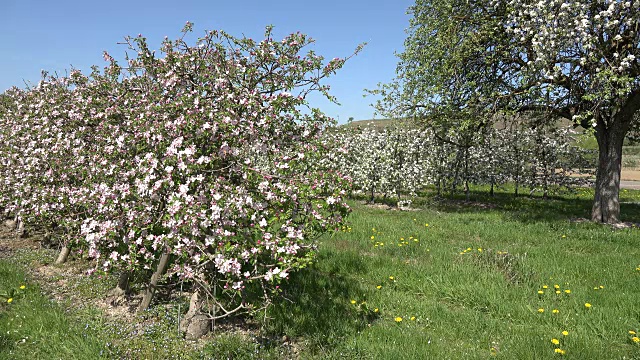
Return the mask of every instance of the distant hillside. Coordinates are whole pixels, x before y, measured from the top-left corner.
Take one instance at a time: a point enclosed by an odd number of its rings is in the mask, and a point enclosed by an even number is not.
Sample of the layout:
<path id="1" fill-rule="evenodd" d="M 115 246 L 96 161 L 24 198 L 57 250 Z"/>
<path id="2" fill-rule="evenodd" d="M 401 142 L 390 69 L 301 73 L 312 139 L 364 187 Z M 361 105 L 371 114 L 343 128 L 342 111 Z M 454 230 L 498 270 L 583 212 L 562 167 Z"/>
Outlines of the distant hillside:
<path id="1" fill-rule="evenodd" d="M 368 120 L 363 120 L 353 121 L 342 126 L 347 126 L 354 127 L 359 126 L 364 127 L 369 126 L 373 126 L 377 128 L 384 128 L 393 124 L 394 123 L 398 123 L 402 121 L 398 119 L 372 119 Z"/>
<path id="2" fill-rule="evenodd" d="M 357 127 L 355 126 L 365 127 L 372 126 L 378 128 L 384 128 L 394 124 L 398 124 L 402 123 L 403 119 L 371 119 L 369 120 L 359 120 L 344 124 L 338 126 Z M 559 119 L 556 125 L 562 128 L 573 128 L 577 133 L 582 134 L 586 132 L 583 128 L 573 126 L 573 122 L 569 120 L 563 119 Z M 494 121 L 492 126 L 496 129 L 503 129 L 507 126 L 505 121 L 499 120 Z M 595 144 L 595 148 L 597 148 L 597 144 Z M 592 140 L 595 142 L 595 139 Z"/>

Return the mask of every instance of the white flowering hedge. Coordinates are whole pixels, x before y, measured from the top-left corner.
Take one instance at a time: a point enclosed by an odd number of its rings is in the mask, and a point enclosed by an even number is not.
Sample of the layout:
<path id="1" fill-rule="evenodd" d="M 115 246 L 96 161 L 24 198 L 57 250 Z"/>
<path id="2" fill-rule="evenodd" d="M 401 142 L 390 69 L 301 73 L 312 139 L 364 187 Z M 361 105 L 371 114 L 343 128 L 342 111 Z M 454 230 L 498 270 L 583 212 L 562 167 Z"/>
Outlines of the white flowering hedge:
<path id="1" fill-rule="evenodd" d="M 328 143 L 334 143 L 333 154 L 326 158 L 326 162 L 338 168 L 353 181 L 355 192 L 364 193 L 373 200 L 376 194 L 400 198 L 402 194 L 408 193 L 412 196 L 427 183 L 429 174 L 424 170 L 429 168 L 425 162 L 429 159 L 426 152 L 429 139 L 419 130 L 407 128 L 389 128 L 379 129 L 372 127 L 363 128 L 339 128 L 325 135 Z"/>
<path id="2" fill-rule="evenodd" d="M 316 109 L 308 111 L 307 94 L 317 91 L 332 99 L 321 81 L 339 69 L 346 59 L 333 59 L 327 63 L 313 52 L 301 53 L 313 40 L 298 32 L 276 42 L 269 27 L 262 41 L 234 37 L 222 31 L 209 31 L 192 46 L 182 38 L 162 42 L 161 56 L 150 50 L 143 36 L 126 39 L 134 55 L 123 66 L 105 52 L 106 67 L 87 76 L 73 70 L 68 78 L 45 77 L 35 88 L 24 90 L 14 88 L 6 92 L 0 110 L 0 206 L 7 215 L 17 216 L 29 227 L 43 228 L 63 244 L 94 260 L 97 270 L 144 274 L 168 272 L 170 276 L 209 296 L 219 316 L 262 308 L 288 274 L 312 262 L 316 237 L 339 226 L 349 210 L 343 199 L 350 182 L 334 169 L 314 164 L 325 152 L 320 134 L 333 121 Z M 189 22 L 183 32 L 192 31 Z"/>
<path id="3" fill-rule="evenodd" d="M 513 183 L 517 193 L 519 188 L 526 187 L 530 192 L 541 191 L 544 196 L 560 188 L 568 189 L 589 184 L 594 165 L 590 159 L 590 152 L 572 144 L 573 131 L 567 129 L 547 128 L 529 128 L 518 125 L 510 128 L 491 128 L 471 133 L 437 134 L 431 130 L 420 130 L 405 126 L 351 128 L 345 127 L 326 134 L 327 141 L 335 144 L 332 155 L 324 161 L 340 169 L 352 179 L 355 193 L 365 194 L 370 201 L 375 201 L 375 195 L 381 195 L 401 201 L 403 197 L 413 197 L 427 185 L 435 185 L 439 193 L 448 188 L 454 193 L 458 188 L 469 189 L 469 184 L 489 185 L 492 193 L 495 187 Z"/>

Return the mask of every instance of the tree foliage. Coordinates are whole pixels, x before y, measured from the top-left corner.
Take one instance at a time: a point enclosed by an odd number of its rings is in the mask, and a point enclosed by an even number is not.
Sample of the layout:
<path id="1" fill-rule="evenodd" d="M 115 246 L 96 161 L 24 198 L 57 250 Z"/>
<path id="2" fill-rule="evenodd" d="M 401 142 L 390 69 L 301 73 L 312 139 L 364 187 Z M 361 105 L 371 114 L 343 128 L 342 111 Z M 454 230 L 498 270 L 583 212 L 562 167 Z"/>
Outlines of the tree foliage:
<path id="1" fill-rule="evenodd" d="M 571 0 L 510 1 L 506 0 L 418 0 L 408 11 L 412 16 L 403 53 L 399 54 L 396 80 L 373 92 L 384 95 L 377 105 L 381 111 L 392 111 L 402 116 L 423 119 L 436 128 L 480 128 L 491 121 L 495 112 L 533 112 L 546 114 L 544 122 L 554 122 L 560 117 L 574 121 L 577 125 L 594 131 L 600 150 L 594 205 L 592 219 L 612 223 L 619 220 L 618 199 L 622 140 L 638 120 L 634 115 L 640 107 L 640 65 L 637 59 L 640 54 L 640 5 L 639 1 Z"/>
<path id="2" fill-rule="evenodd" d="M 135 273 L 148 280 L 152 270 L 161 275 L 166 269 L 170 278 L 181 282 L 210 302 L 196 311 L 212 311 L 217 318 L 264 307 L 290 273 L 312 262 L 317 236 L 335 228 L 349 211 L 342 198 L 350 183 L 334 169 L 315 165 L 326 149 L 320 134 L 334 121 L 308 104 L 307 95 L 316 91 L 333 100 L 321 81 L 337 71 L 347 59 L 326 60 L 312 51 L 304 51 L 313 41 L 304 34 L 293 33 L 278 41 L 273 39 L 271 27 L 267 27 L 263 41 L 235 37 L 222 31 L 209 31 L 193 45 L 183 40 L 193 26 L 187 22 L 182 36 L 174 40 L 165 39 L 159 52 L 150 49 L 144 36 L 126 38 L 132 57 L 127 57 L 124 66 L 105 52 L 106 66 L 87 75 L 73 69 L 68 77 L 46 76 L 34 89 L 10 89 L 2 98 L 0 113 L 0 206 L 6 214 L 16 216 L 28 226 L 45 229 L 64 246 L 95 261 L 95 270 Z"/>

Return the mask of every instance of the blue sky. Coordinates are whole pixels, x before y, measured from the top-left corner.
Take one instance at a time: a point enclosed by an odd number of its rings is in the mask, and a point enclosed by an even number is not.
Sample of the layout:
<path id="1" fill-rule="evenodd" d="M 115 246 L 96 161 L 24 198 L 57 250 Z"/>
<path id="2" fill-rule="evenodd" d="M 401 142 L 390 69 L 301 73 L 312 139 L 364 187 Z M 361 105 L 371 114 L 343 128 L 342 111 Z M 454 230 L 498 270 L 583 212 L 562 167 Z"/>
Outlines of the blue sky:
<path id="1" fill-rule="evenodd" d="M 350 117 L 360 120 L 373 118 L 374 111 L 370 104 L 375 100 L 370 96 L 363 98 L 365 88 L 374 89 L 379 82 L 388 82 L 393 78 L 397 60 L 393 52 L 402 50 L 409 18 L 405 10 L 414 3 L 408 0 L 343 0 L 307 1 L 302 0 L 242 1 L 192 1 L 188 0 L 168 1 L 133 1 L 111 0 L 107 1 L 43 0 L 0 0 L 0 93 L 12 86 L 24 87 L 24 81 L 38 82 L 41 70 L 63 73 L 72 66 L 87 73 L 91 65 L 103 66 L 102 52 L 107 51 L 119 60 L 126 50 L 125 45 L 117 45 L 125 36 L 141 34 L 147 37 L 152 48 L 158 48 L 163 37 L 175 38 L 186 21 L 194 22 L 194 34 L 200 36 L 207 29 L 222 29 L 234 35 L 261 38 L 265 25 L 275 25 L 275 37 L 280 38 L 292 32 L 301 31 L 315 39 L 314 51 L 328 59 L 347 56 L 361 43 L 368 42 L 363 52 L 345 64 L 344 68 L 327 82 L 342 105 L 338 107 L 323 101 L 313 100 L 323 111 L 343 123 Z"/>

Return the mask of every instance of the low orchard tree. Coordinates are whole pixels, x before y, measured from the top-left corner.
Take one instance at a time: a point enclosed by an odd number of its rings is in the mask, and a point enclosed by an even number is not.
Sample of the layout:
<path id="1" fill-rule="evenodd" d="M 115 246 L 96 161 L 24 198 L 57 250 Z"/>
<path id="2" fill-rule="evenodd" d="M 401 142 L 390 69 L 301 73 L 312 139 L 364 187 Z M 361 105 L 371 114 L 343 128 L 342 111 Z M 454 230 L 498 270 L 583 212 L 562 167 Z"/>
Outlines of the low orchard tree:
<path id="1" fill-rule="evenodd" d="M 180 280 L 188 282 L 203 301 L 193 301 L 200 308 L 190 313 L 205 312 L 216 318 L 263 308 L 289 273 L 309 264 L 315 249 L 314 239 L 320 234 L 335 229 L 349 209 L 342 199 L 347 183 L 336 171 L 311 171 L 309 164 L 322 148 L 318 137 L 331 120 L 315 108 L 305 115 L 301 110 L 308 105 L 306 98 L 309 93 L 318 91 L 330 97 L 320 80 L 332 74 L 344 63 L 345 59 L 335 59 L 327 63 L 312 52 L 300 56 L 301 50 L 312 42 L 304 34 L 294 33 L 280 41 L 273 40 L 271 28 L 267 28 L 263 41 L 237 38 L 221 31 L 209 31 L 193 47 L 181 39 L 163 42 L 163 57 L 156 57 L 142 36 L 128 39 L 129 45 L 139 56 L 128 60 L 127 97 L 115 111 L 127 124 L 121 131 L 110 131 L 114 145 L 124 147 L 123 154 L 128 161 L 114 164 L 121 180 L 100 189 L 105 210 L 85 219 L 83 230 L 90 256 L 98 260 L 101 270 L 117 268 L 127 271 L 154 270 L 140 310 L 148 306 L 158 280 L 165 271 Z M 111 69 L 119 68 L 116 61 L 109 57 Z"/>
<path id="2" fill-rule="evenodd" d="M 516 197 L 521 186 L 529 187 L 531 194 L 541 190 L 543 197 L 560 190 L 571 190 L 575 187 L 588 185 L 593 163 L 590 151 L 572 144 L 573 129 L 550 127 L 532 127 L 530 122 L 514 121 L 501 128 L 481 128 L 482 132 L 468 131 L 441 131 L 421 130 L 404 125 L 396 125 L 385 128 L 367 127 L 362 128 L 338 127 L 324 134 L 326 143 L 332 144 L 330 153 L 321 162 L 338 169 L 352 180 L 354 193 L 363 194 L 373 202 L 377 195 L 394 198 L 401 202 L 401 196 L 415 197 L 426 185 L 435 185 L 439 196 L 446 187 L 452 195 L 462 188 L 468 201 L 470 197 L 470 185 L 488 185 L 490 194 L 494 194 L 495 188 L 511 182 L 515 185 Z"/>
<path id="3" fill-rule="evenodd" d="M 22 226 L 35 227 L 45 232 L 45 237 L 60 245 L 62 250 L 56 262 L 65 262 L 73 242 L 78 239 L 80 225 L 86 216 L 87 171 L 91 166 L 90 150 L 93 139 L 91 129 L 87 124 L 91 113 L 82 110 L 78 100 L 85 77 L 56 78 L 45 75 L 42 81 L 34 88 L 26 90 L 11 89 L 4 95 L 15 104 L 3 114 L 2 135 L 3 139 L 0 150 L 3 154 L 1 200 L 6 212 L 14 214 Z"/>
<path id="4" fill-rule="evenodd" d="M 326 142 L 333 144 L 332 153 L 324 161 L 339 169 L 352 180 L 354 191 L 366 195 L 370 202 L 374 202 L 377 194 L 404 203 L 403 196 L 414 197 L 421 188 L 428 183 L 427 159 L 426 152 L 428 138 L 425 133 L 402 124 L 398 124 L 382 129 L 369 126 L 353 128 L 349 127 L 334 129 L 325 135 Z"/>
<path id="5" fill-rule="evenodd" d="M 3 146 L 2 176 L 7 179 L 0 189 L 4 206 L 39 224 L 46 218 L 70 238 L 64 242 L 95 261 L 95 271 L 120 271 L 119 294 L 126 288 L 132 273 L 148 281 L 139 312 L 149 306 L 158 283 L 165 277 L 180 282 L 194 293 L 184 329 L 189 329 L 189 321 L 216 318 L 265 309 L 290 273 L 313 263 L 317 236 L 339 227 L 349 210 L 343 198 L 351 183 L 334 167 L 319 164 L 327 149 L 321 134 L 334 121 L 308 104 L 307 95 L 317 92 L 334 101 L 322 81 L 336 72 L 347 59 L 336 58 L 328 62 L 311 51 L 303 52 L 314 41 L 299 32 L 274 41 L 271 26 L 266 29 L 264 39 L 237 38 L 222 31 L 208 31 L 191 46 L 184 38 L 193 26 L 188 22 L 180 39 L 165 39 L 158 54 L 150 48 L 142 35 L 125 39 L 135 56 L 126 58 L 124 66 L 105 52 L 106 67 L 100 71 L 96 66 L 88 77 L 73 70 L 68 78 L 46 78 L 34 89 L 8 91 L 3 103 L 22 104 L 20 109 L 3 105 L 1 115 L 12 120 L 0 126 L 3 140 L 20 134 L 15 146 Z M 24 157 L 14 152 L 24 146 L 34 146 Z M 8 127 L 31 119 L 16 132 Z M 64 200 L 55 202 L 52 193 Z M 44 128 L 55 132 L 42 134 Z"/>

